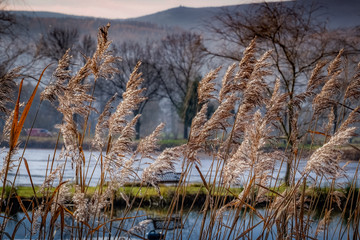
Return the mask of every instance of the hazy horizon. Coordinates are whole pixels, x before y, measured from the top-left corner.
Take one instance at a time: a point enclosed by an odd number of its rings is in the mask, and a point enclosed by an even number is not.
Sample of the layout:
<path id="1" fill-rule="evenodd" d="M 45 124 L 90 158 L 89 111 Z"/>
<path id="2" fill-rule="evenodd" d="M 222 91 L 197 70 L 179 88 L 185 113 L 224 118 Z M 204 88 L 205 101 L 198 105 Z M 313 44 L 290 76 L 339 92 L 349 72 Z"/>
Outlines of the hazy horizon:
<path id="1" fill-rule="evenodd" d="M 245 4 L 250 3 L 263 2 L 263 0 L 215 0 L 211 1 L 205 0 L 196 1 L 188 0 L 172 0 L 168 1 L 162 0 L 152 0 L 150 5 L 149 0 L 134 0 L 130 2 L 122 0 L 106 0 L 102 1 L 92 0 L 77 0 L 79 1 L 64 0 L 60 2 L 53 0 L 46 1 L 36 0 L 27 0 L 25 1 L 13 1 L 8 3 L 6 9 L 12 11 L 42 11 L 66 14 L 72 15 L 105 18 L 115 19 L 134 18 L 181 6 L 188 7 L 214 7 L 234 5 Z M 270 0 L 269 2 L 279 0 Z"/>

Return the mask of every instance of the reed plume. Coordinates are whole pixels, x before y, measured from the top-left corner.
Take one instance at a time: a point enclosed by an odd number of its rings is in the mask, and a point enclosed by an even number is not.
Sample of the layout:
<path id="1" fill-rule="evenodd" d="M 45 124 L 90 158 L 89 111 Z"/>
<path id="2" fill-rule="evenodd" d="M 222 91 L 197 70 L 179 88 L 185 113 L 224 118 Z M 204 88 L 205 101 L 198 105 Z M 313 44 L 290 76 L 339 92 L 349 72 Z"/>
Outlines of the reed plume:
<path id="1" fill-rule="evenodd" d="M 64 164 L 59 164 L 54 170 L 50 172 L 50 173 L 45 179 L 42 185 L 41 184 L 40 192 L 44 192 L 45 188 L 48 188 L 52 186 L 54 180 L 58 178 L 61 174 L 61 171 L 64 166 Z"/>
<path id="2" fill-rule="evenodd" d="M 311 156 L 305 167 L 304 172 L 308 173 L 313 171 L 316 175 L 321 176 L 328 176 L 335 179 L 344 172 L 343 171 L 338 162 L 341 156 L 342 151 L 336 147 L 344 144 L 354 135 L 356 128 L 354 127 L 349 127 L 347 128 L 342 128 L 337 131 L 334 136 L 331 137 L 328 142 L 321 147 L 316 150 Z"/>
<path id="3" fill-rule="evenodd" d="M 306 92 L 310 93 L 314 93 L 314 91 L 326 81 L 326 76 L 322 73 L 322 69 L 324 68 L 327 63 L 327 61 L 319 61 L 313 70 L 309 80 L 307 84 L 307 87 Z"/>
<path id="4" fill-rule="evenodd" d="M 106 131 L 107 130 L 109 129 L 109 121 L 111 114 L 110 109 L 111 111 L 111 105 L 112 103 L 115 99 L 117 95 L 116 93 L 106 104 L 103 111 L 99 117 L 95 128 L 95 134 L 94 138 L 92 142 L 92 145 L 99 150 L 100 150 L 104 147 L 104 143 Z"/>
<path id="5" fill-rule="evenodd" d="M 128 119 L 133 113 L 133 112 L 141 102 L 145 100 L 141 95 L 144 89 L 139 88 L 143 80 L 142 74 L 138 72 L 141 63 L 138 62 L 133 71 L 126 86 L 126 90 L 123 94 L 123 100 L 119 104 L 115 112 L 109 117 L 109 134 L 112 136 L 118 134 L 117 138 L 111 146 L 106 156 L 106 167 L 110 172 L 110 176 L 113 180 L 118 179 L 117 168 L 127 165 L 120 176 L 124 177 L 124 172 L 128 173 L 130 166 L 135 160 L 131 158 L 126 162 L 124 162 L 124 154 L 132 152 L 131 151 L 130 145 L 135 134 L 134 126 L 140 115 L 135 116 L 129 123 Z"/>
<path id="6" fill-rule="evenodd" d="M 281 112 L 284 111 L 285 105 L 286 101 L 287 103 L 288 94 L 285 93 L 283 94 L 280 93 L 280 79 L 277 79 L 274 86 L 273 91 L 271 98 L 267 101 L 265 101 L 266 103 L 266 112 L 264 118 L 264 120 L 266 124 L 270 124 L 278 120 L 281 116 Z"/>
<path id="7" fill-rule="evenodd" d="M 265 172 L 272 169 L 274 165 L 274 160 L 272 155 L 266 154 L 260 150 L 265 144 L 270 131 L 270 129 L 262 119 L 261 113 L 258 110 L 253 117 L 253 121 L 247 123 L 248 127 L 245 131 L 244 139 L 238 148 L 235 153 L 225 164 L 223 170 L 223 180 L 224 184 L 229 185 L 234 184 L 239 182 L 238 178 L 244 175 L 245 172 L 254 169 L 254 174 L 260 176 L 259 172 L 260 173 Z"/>
<path id="8" fill-rule="evenodd" d="M 236 98 L 234 94 L 231 94 L 225 101 L 220 104 L 211 117 L 204 125 L 202 129 L 200 134 L 202 135 L 200 138 L 205 139 L 209 137 L 215 132 L 218 130 L 226 130 L 227 127 L 231 126 L 229 122 L 228 121 L 231 116 L 233 116 L 232 110 L 234 109 L 234 105 L 237 98 Z"/>
<path id="9" fill-rule="evenodd" d="M 305 91 L 298 94 L 293 97 L 292 102 L 293 106 L 297 108 L 297 109 L 301 109 L 301 104 L 305 102 L 309 99 L 315 96 L 319 93 L 319 88 L 326 82 L 327 78 L 327 76 L 323 74 L 323 69 L 327 63 L 327 61 L 319 61 L 316 65 L 312 72 L 307 84 L 307 87 Z"/>
<path id="10" fill-rule="evenodd" d="M 355 135 L 356 127 L 351 127 L 349 126 L 360 121 L 360 116 L 359 111 L 360 107 L 358 107 L 352 111 L 347 118 L 338 129 L 334 135 L 330 137 L 329 141 L 327 142 L 321 147 L 314 152 L 311 156 L 305 168 L 305 173 L 310 173 L 308 172 L 314 171 L 318 176 L 322 176 L 327 175 L 334 179 L 343 174 L 343 169 L 340 167 L 338 162 L 342 155 L 342 151 L 338 147 L 346 143 L 351 137 Z M 329 122 L 333 122 L 331 116 Z"/>
<path id="11" fill-rule="evenodd" d="M 73 117 L 76 113 L 83 117 L 95 108 L 90 107 L 87 103 L 93 101 L 93 97 L 88 94 L 87 93 L 91 86 L 78 82 L 79 73 L 72 78 L 68 69 L 71 57 L 68 50 L 59 61 L 59 64 L 55 71 L 54 76 L 56 81 L 47 86 L 41 96 L 41 100 L 48 100 L 53 102 L 56 98 L 58 102 L 57 110 L 63 114 L 63 123 L 55 126 L 60 129 L 64 139 L 64 145 L 65 149 L 62 153 L 61 157 L 70 156 L 75 163 L 80 163 L 81 159 L 79 157 L 78 134 L 76 123 L 74 121 Z M 81 77 L 88 77 L 87 73 Z"/>
<path id="12" fill-rule="evenodd" d="M 57 98 L 57 96 L 63 95 L 66 90 L 66 84 L 71 78 L 71 70 L 69 70 L 71 57 L 70 53 L 70 49 L 68 49 L 65 53 L 63 57 L 59 60 L 57 67 L 54 72 L 53 76 L 55 80 L 49 83 L 45 89 L 42 92 L 40 96 L 41 100 L 47 100 L 53 103 Z"/>
<path id="13" fill-rule="evenodd" d="M 95 80 L 99 78 L 103 78 L 108 79 L 112 77 L 114 73 L 120 71 L 113 65 L 121 59 L 119 57 L 115 57 L 109 49 L 110 46 L 113 41 L 109 41 L 108 37 L 108 33 L 110 26 L 109 22 L 107 25 L 100 28 L 98 34 L 97 40 L 98 42 L 96 50 L 91 59 L 90 64 L 90 68 L 92 72 L 95 77 Z"/>
<path id="14" fill-rule="evenodd" d="M 129 122 L 123 127 L 118 138 L 115 140 L 111 147 L 111 153 L 118 155 L 124 154 L 132 152 L 131 147 L 132 140 L 136 133 L 134 128 L 136 123 L 140 117 L 142 115 L 138 114 Z"/>
<path id="15" fill-rule="evenodd" d="M 160 123 L 152 133 L 144 138 L 140 140 L 136 152 L 140 154 L 142 158 L 148 158 L 153 159 L 153 155 L 152 155 L 157 148 L 158 148 L 157 144 L 159 137 L 160 134 L 165 125 L 164 123 Z"/>
<path id="16" fill-rule="evenodd" d="M 126 155 L 132 152 L 131 146 L 132 140 L 135 135 L 135 131 L 134 127 L 140 115 L 136 115 L 123 129 L 119 136 L 111 146 L 111 150 L 109 152 L 106 156 L 105 167 L 107 170 L 113 186 L 121 187 L 128 179 L 129 175 L 132 171 L 132 166 L 135 161 L 134 157 L 135 153 L 131 158 L 127 159 Z"/>
<path id="17" fill-rule="evenodd" d="M 222 86 L 219 93 L 219 102 L 223 102 L 228 94 L 233 92 L 237 91 L 238 82 L 238 78 L 237 80 L 234 75 L 237 65 L 238 64 L 234 63 L 233 64 L 229 66 L 223 78 L 222 77 L 222 82 L 221 86 Z"/>
<path id="18" fill-rule="evenodd" d="M 7 104 L 11 102 L 12 102 L 12 94 L 16 86 L 16 84 L 14 80 L 20 76 L 19 72 L 21 71 L 21 67 L 19 67 L 13 69 L 7 73 L 2 76 L 0 76 L 0 112 L 7 113 L 9 113 L 9 110 L 7 108 Z"/>
<path id="19" fill-rule="evenodd" d="M 356 108 L 351 111 L 346 119 L 341 125 L 339 129 L 339 131 L 342 131 L 349 127 L 351 125 L 353 125 L 360 122 L 360 106 L 357 106 Z"/>
<path id="20" fill-rule="evenodd" d="M 11 140 L 10 139 L 11 130 L 14 117 L 15 111 L 15 109 L 8 113 L 3 129 L 2 136 L 0 139 L 0 142 L 7 141 Z M 24 103 L 20 103 L 19 106 L 19 108 L 22 108 L 24 105 Z"/>
<path id="21" fill-rule="evenodd" d="M 265 103 L 265 94 L 267 85 L 264 79 L 271 73 L 265 69 L 270 65 L 267 61 L 270 55 L 271 51 L 267 51 L 269 52 L 264 53 L 259 60 L 257 60 L 247 82 L 245 83 L 245 87 L 243 92 L 243 96 L 241 100 L 241 104 L 236 115 L 234 126 L 234 136 L 232 136 L 234 140 L 240 139 L 242 134 L 244 133 L 244 129 L 248 120 L 251 115 L 251 111 Z"/>
<path id="22" fill-rule="evenodd" d="M 353 77 L 346 90 L 344 98 L 347 99 L 351 99 L 349 100 L 355 101 L 360 99 L 360 63 L 358 63 L 356 71 Z"/>
<path id="23" fill-rule="evenodd" d="M 251 76 L 255 68 L 256 63 L 257 61 L 255 56 L 256 50 L 256 38 L 253 38 L 248 47 L 244 50 L 243 56 L 239 63 L 239 70 L 235 77 L 235 79 L 239 79 L 240 88 L 236 90 L 242 91 L 241 85 L 242 86 L 246 87 L 245 86 L 250 79 Z"/>
<path id="24" fill-rule="evenodd" d="M 329 223 L 331 219 L 331 213 L 333 209 L 328 210 L 326 209 L 324 216 L 320 222 L 319 223 L 315 233 L 315 237 L 317 237 L 317 236 L 320 232 L 325 230 L 325 225 L 326 227 Z"/>
<path id="25" fill-rule="evenodd" d="M 89 207 L 89 203 L 88 205 L 89 200 L 85 197 L 85 193 L 81 192 L 81 190 L 80 189 L 76 189 L 73 197 L 72 200 L 76 207 L 76 209 L 73 214 L 74 217 L 77 221 L 82 222 L 86 222 L 89 220 L 90 214 Z"/>
<path id="26" fill-rule="evenodd" d="M 159 190 L 157 184 L 160 179 L 160 175 L 168 171 L 173 171 L 175 170 L 174 166 L 175 162 L 179 160 L 179 159 L 182 155 L 185 148 L 185 146 L 184 145 L 176 147 L 170 148 L 165 149 L 156 159 L 156 160 L 143 170 L 142 177 L 142 181 L 149 183 L 155 187 Z"/>
<path id="27" fill-rule="evenodd" d="M 335 59 L 329 64 L 328 69 L 328 79 L 324 85 L 320 93 L 316 95 L 316 96 L 313 101 L 313 107 L 315 116 L 316 115 L 320 114 L 322 111 L 331 107 L 335 104 L 336 104 L 336 98 L 340 93 L 341 82 L 339 78 L 340 73 L 341 75 L 342 69 L 340 68 L 341 60 L 341 56 L 343 51 L 341 50 Z"/>
<path id="28" fill-rule="evenodd" d="M 205 141 L 206 143 L 206 138 L 209 134 L 202 134 L 203 128 L 207 120 L 207 115 L 206 117 L 207 109 L 207 105 L 205 102 L 202 107 L 200 111 L 196 114 L 192 121 L 191 128 L 191 130 L 187 144 L 186 156 L 189 161 L 194 162 L 200 163 L 198 160 L 197 156 L 197 152 L 203 148 Z"/>
<path id="29" fill-rule="evenodd" d="M 215 93 L 215 84 L 212 80 L 216 79 L 218 74 L 221 69 L 221 67 L 218 67 L 218 68 L 212 71 L 211 71 L 200 81 L 198 89 L 198 103 L 201 104 L 215 98 L 216 99 L 213 94 L 214 91 Z"/>
<path id="30" fill-rule="evenodd" d="M 125 118 L 133 114 L 133 112 L 141 102 L 147 98 L 141 96 L 144 90 L 144 89 L 139 88 L 143 80 L 142 75 L 139 71 L 139 68 L 142 62 L 138 62 L 133 71 L 126 86 L 126 91 L 122 94 L 123 99 L 121 103 L 117 107 L 116 111 L 111 115 L 109 122 L 109 127 L 111 135 L 121 132 L 123 128 L 127 122 Z"/>

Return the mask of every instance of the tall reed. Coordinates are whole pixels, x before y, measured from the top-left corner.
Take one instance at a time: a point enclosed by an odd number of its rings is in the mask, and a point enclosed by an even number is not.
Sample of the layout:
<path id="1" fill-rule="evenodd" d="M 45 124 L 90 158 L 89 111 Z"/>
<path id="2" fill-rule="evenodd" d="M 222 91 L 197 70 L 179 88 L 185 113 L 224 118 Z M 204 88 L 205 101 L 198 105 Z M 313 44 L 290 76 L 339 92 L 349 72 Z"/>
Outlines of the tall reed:
<path id="1" fill-rule="evenodd" d="M 8 222 L 11 217 L 11 199 L 16 199 L 25 217 L 17 222 L 19 227 L 26 220 L 31 226 L 28 234 L 29 238 L 47 239 L 60 238 L 80 239 L 133 237 L 143 239 L 150 221 L 144 220 L 140 210 L 145 194 L 153 188 L 161 195 L 159 184 L 163 173 L 174 170 L 177 162 L 182 168 L 181 176 L 169 204 L 161 238 L 168 238 L 171 230 L 173 239 L 194 238 L 196 233 L 192 230 L 185 233 L 182 228 L 170 229 L 174 214 L 178 215 L 183 224 L 188 218 L 192 210 L 201 213 L 192 227 L 198 226 L 198 239 L 309 239 L 324 238 L 328 239 L 347 238 L 359 238 L 360 205 L 358 189 L 356 185 L 358 170 L 347 188 L 338 185 L 336 180 L 345 172 L 339 162 L 342 158 L 342 148 L 357 131 L 355 126 L 359 121 L 359 107 L 353 109 L 347 104 L 356 102 L 360 97 L 359 85 L 360 77 L 358 68 L 343 94 L 340 90 L 342 71 L 342 50 L 331 63 L 319 62 L 310 77 L 307 88 L 290 100 L 288 95 L 281 92 L 282 86 L 278 78 L 273 85 L 270 80 L 273 76 L 270 63 L 271 50 L 258 57 L 255 38 L 244 52 L 242 60 L 229 66 L 223 76 L 221 89 L 217 92 L 216 83 L 222 68 L 217 68 L 205 76 L 199 85 L 198 94 L 200 107 L 192 122 L 189 138 L 186 144 L 156 153 L 156 143 L 165 124 L 160 124 L 150 135 L 139 142 L 136 149 L 132 149 L 135 133 L 134 127 L 140 116 L 132 113 L 145 98 L 142 87 L 143 77 L 139 70 L 141 62 L 136 65 L 128 81 L 120 103 L 116 107 L 115 111 L 111 111 L 115 96 L 111 98 L 98 118 L 91 149 L 101 152 L 97 159 L 85 157 L 83 141 L 87 133 L 89 112 L 97 112 L 93 105 L 95 84 L 99 78 L 110 78 L 117 70 L 112 63 L 121 60 L 111 54 L 107 26 L 99 29 L 97 50 L 76 73 L 70 72 L 70 50 L 61 58 L 53 75 L 55 80 L 41 93 L 41 99 L 51 101 L 64 118 L 57 127 L 64 143 L 60 156 L 48 159 L 46 176 L 39 192 L 33 187 L 35 197 L 26 201 L 16 194 L 15 184 L 7 176 L 24 163 L 31 181 L 31 173 L 25 158 L 13 159 L 22 127 L 35 95 L 38 85 L 25 105 L 20 117 L 20 98 L 22 82 L 19 87 L 19 95 L 5 130 L 9 135 L 9 151 L 2 164 L 1 177 L 3 184 L 0 204 L 2 211 L 1 237 L 16 236 L 17 226 L 13 233 L 6 232 Z M 206 197 L 202 205 L 197 207 L 200 190 L 188 209 L 185 202 L 193 170 L 200 176 Z M 292 134 L 283 148 L 279 120 L 289 108 L 295 109 L 291 124 Z M 6 102 L 10 100 L 5 92 L 15 83 L 11 80 L 18 75 L 16 69 L 1 79 L 0 110 L 5 112 Z M 304 139 L 322 136 L 323 144 L 307 157 L 304 153 Z M 312 105 L 312 120 L 303 128 L 299 117 L 304 104 Z M 280 169 L 285 163 L 289 166 L 290 185 L 286 186 L 280 176 Z M 336 233 L 328 226 L 336 208 L 341 214 Z M 203 173 L 200 156 L 205 152 L 212 161 L 209 171 Z M 125 184 L 136 181 L 140 187 L 134 195 L 129 195 L 125 190 Z M 218 101 L 218 107 L 208 120 L 206 116 L 209 100 Z M 89 186 L 96 168 L 100 169 L 100 178 L 91 194 Z M 115 213 L 118 196 L 126 203 L 121 209 L 121 216 Z M 74 179 L 64 179 L 65 168 L 71 164 Z M 342 118 L 334 119 L 335 106 L 342 109 Z M 317 192 L 324 184 L 330 186 L 325 196 Z M 150 164 L 142 168 L 142 176 L 136 167 L 149 160 Z M 232 189 L 240 185 L 244 190 L 239 194 L 235 194 Z M 315 212 L 320 209 L 320 219 L 314 226 Z M 303 158 L 307 160 L 304 168 L 300 170 L 299 165 Z M 82 117 L 82 126 L 75 120 L 75 115 Z M 10 194 L 6 194 L 6 186 L 11 186 Z M 319 118 L 327 124 L 319 125 Z M 358 152 L 358 146 L 350 145 Z M 327 74 L 323 69 L 328 65 Z"/>

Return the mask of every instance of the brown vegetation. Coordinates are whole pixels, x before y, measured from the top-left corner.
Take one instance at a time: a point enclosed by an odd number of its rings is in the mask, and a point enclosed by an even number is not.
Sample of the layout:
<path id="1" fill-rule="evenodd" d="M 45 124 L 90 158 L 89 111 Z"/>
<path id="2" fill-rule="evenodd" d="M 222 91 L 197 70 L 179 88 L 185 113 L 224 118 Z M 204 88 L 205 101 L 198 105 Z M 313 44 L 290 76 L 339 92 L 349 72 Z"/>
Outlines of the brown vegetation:
<path id="1" fill-rule="evenodd" d="M 73 239 L 110 237 L 135 236 L 144 239 L 144 227 L 148 222 L 141 221 L 138 227 L 134 226 L 138 215 L 130 216 L 130 209 L 136 212 L 142 203 L 135 195 L 129 196 L 123 189 L 127 182 L 136 180 L 140 182 L 139 194 L 154 187 L 158 189 L 158 181 L 161 173 L 172 170 L 176 161 L 181 161 L 182 169 L 181 178 L 171 199 L 167 214 L 169 220 L 173 214 L 178 214 L 182 220 L 188 218 L 186 190 L 189 186 L 188 176 L 196 170 L 203 180 L 201 184 L 207 193 L 200 211 L 203 217 L 197 220 L 201 239 L 231 239 L 252 238 L 254 229 L 259 226 L 261 239 L 273 236 L 278 239 L 294 238 L 298 239 L 315 238 L 323 231 L 324 238 L 340 237 L 344 234 L 353 238 L 359 238 L 360 201 L 353 201 L 359 194 L 355 187 L 357 180 L 357 171 L 349 186 L 338 225 L 338 236 L 328 228 L 332 211 L 340 196 L 335 180 L 344 173 L 338 162 L 343 154 L 339 148 L 357 133 L 353 125 L 359 121 L 359 108 L 350 111 L 345 103 L 349 99 L 358 99 L 359 92 L 348 90 L 338 107 L 343 109 L 341 124 L 334 133 L 330 130 L 333 123 L 332 112 L 334 94 L 340 94 L 336 85 L 342 70 L 342 52 L 328 65 L 327 75 L 323 69 L 326 65 L 320 63 L 315 69 L 305 92 L 293 96 L 293 109 L 300 108 L 303 101 L 312 104 L 314 112 L 307 135 L 324 135 L 322 146 L 312 153 L 299 179 L 295 178 L 299 162 L 302 157 L 301 140 L 307 136 L 297 136 L 297 115 L 295 109 L 291 121 L 292 133 L 287 139 L 287 144 L 291 143 L 291 150 L 276 151 L 280 133 L 276 127 L 280 116 L 289 109 L 287 98 L 288 93 L 283 93 L 279 79 L 272 87 L 266 79 L 272 75 L 269 62 L 271 50 L 258 57 L 255 38 L 249 45 L 240 61 L 230 66 L 224 76 L 219 94 L 215 91 L 214 80 L 219 76 L 219 70 L 213 71 L 200 82 L 198 91 L 199 101 L 203 103 L 192 122 L 187 143 L 181 146 L 166 149 L 155 158 L 153 154 L 162 124 L 148 137 L 141 140 L 136 150 L 130 148 L 136 134 L 134 128 L 140 115 L 133 115 L 134 110 L 145 99 L 141 85 L 143 78 L 139 70 L 141 63 L 135 65 L 119 104 L 114 112 L 110 112 L 110 100 L 98 120 L 93 146 L 101 151 L 96 166 L 101 169 L 101 178 L 91 198 L 87 196 L 93 169 L 88 169 L 90 159 L 85 159 L 83 141 L 88 129 L 88 117 L 93 108 L 95 82 L 99 77 L 108 78 L 117 71 L 113 64 L 118 59 L 109 52 L 110 41 L 107 36 L 110 24 L 99 29 L 97 49 L 76 74 L 68 69 L 70 57 L 68 50 L 60 60 L 54 74 L 54 81 L 42 93 L 42 100 L 52 100 L 63 116 L 62 123 L 58 127 L 64 140 L 64 147 L 59 158 L 73 166 L 74 181 L 64 179 L 64 164 L 58 164 L 55 157 L 49 158 L 46 178 L 40 190 L 44 197 L 40 201 L 33 185 L 34 197 L 26 209 L 22 199 L 17 198 L 25 217 L 18 222 L 27 221 L 31 224 L 30 235 L 43 239 L 50 239 L 68 232 Z M 12 170 L 17 175 L 20 164 L 29 165 L 25 158 L 13 159 L 14 153 L 17 149 L 20 132 L 37 89 L 38 85 L 25 105 L 21 115 L 19 97 L 10 118 L 9 131 L 9 151 L 2 164 L 1 177 L 3 184 L 0 206 L 4 211 L 0 216 L 2 220 L 0 232 L 2 236 L 16 234 L 16 227 L 13 233 L 5 233 L 11 210 L 10 200 L 16 193 L 5 194 L 7 188 L 14 189 L 16 178 L 10 183 L 7 179 Z M 289 185 L 284 191 L 283 182 L 274 168 L 276 161 L 285 163 L 292 159 L 290 167 Z M 200 171 L 199 151 L 209 152 L 213 160 L 211 167 L 217 173 L 213 175 Z M 321 186 L 325 181 L 331 185 L 323 205 L 319 205 L 319 196 L 306 194 L 305 190 Z M 121 217 L 114 215 L 115 194 L 119 194 L 126 204 Z M 207 120 L 206 111 L 209 99 L 217 99 L 218 107 L 211 117 Z M 320 208 L 322 220 L 317 222 L 315 234 L 310 227 L 315 211 Z M 145 158 L 150 158 L 154 161 L 144 169 L 143 174 L 139 177 L 137 168 Z M 269 194 L 276 197 L 266 203 L 263 212 L 255 208 Z M 245 189 L 239 194 L 232 193 L 230 186 L 241 183 Z M 323 126 L 317 123 L 317 119 L 325 114 L 329 124 Z M 69 184 L 74 185 L 75 192 L 71 196 L 71 204 L 66 200 L 69 196 Z M 83 120 L 81 127 L 74 120 L 75 115 L 81 116 Z M 272 144 L 274 150 L 270 152 L 264 150 L 266 144 Z M 168 234 L 170 219 L 163 229 L 164 236 Z M 134 221 L 131 228 L 124 227 L 127 220 Z M 357 73 L 352 81 L 360 81 Z M 91 86 L 85 79 L 93 79 Z M 181 235 L 181 229 L 177 229 L 175 233 Z M 21 95 L 22 81 L 18 90 Z M 31 174 L 28 169 L 28 176 L 31 182 Z M 1 103 L 9 99 L 0 99 Z M 340 224 L 346 221 L 346 227 Z M 320 87 L 319 93 L 314 91 Z"/>

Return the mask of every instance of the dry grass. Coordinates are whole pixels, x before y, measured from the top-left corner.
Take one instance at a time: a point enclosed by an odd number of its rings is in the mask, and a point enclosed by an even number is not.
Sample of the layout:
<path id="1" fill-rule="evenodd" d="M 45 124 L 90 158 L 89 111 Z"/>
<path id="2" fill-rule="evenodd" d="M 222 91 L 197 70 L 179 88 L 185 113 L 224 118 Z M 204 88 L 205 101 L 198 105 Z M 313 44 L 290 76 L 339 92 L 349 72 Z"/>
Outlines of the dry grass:
<path id="1" fill-rule="evenodd" d="M 359 121 L 359 109 L 357 108 L 338 121 L 342 123 L 332 135 L 330 130 L 334 119 L 332 114 L 327 115 L 338 99 L 341 70 L 341 52 L 328 66 L 327 76 L 323 76 L 325 63 L 321 62 L 315 68 L 306 91 L 297 95 L 291 103 L 300 110 L 303 103 L 313 104 L 313 115 L 307 134 L 313 135 L 320 134 L 326 136 L 323 145 L 309 157 L 305 169 L 299 173 L 298 165 L 302 153 L 298 114 L 293 117 L 291 125 L 293 132 L 291 150 L 269 152 L 264 150 L 266 144 L 276 142 L 281 134 L 276 127 L 288 104 L 288 96 L 281 93 L 281 85 L 278 79 L 274 85 L 268 84 L 267 77 L 272 75 L 269 66 L 269 52 L 256 59 L 256 40 L 252 41 L 244 53 L 243 61 L 230 65 L 223 78 L 221 90 L 216 94 L 214 82 L 218 76 L 220 68 L 214 70 L 204 77 L 199 86 L 199 101 L 204 104 L 193 120 L 188 142 L 181 146 L 166 149 L 153 159 L 158 137 L 164 125 L 159 125 L 152 134 L 142 140 L 135 151 L 130 148 L 135 134 L 134 126 L 140 116 L 133 116 L 133 112 L 145 98 L 140 86 L 143 79 L 139 70 L 140 62 L 135 66 L 119 104 L 112 114 L 110 110 L 113 99 L 109 101 L 99 119 L 92 148 L 102 151 L 98 159 L 86 159 L 83 151 L 83 141 L 86 134 L 88 115 L 95 110 L 92 106 L 95 83 L 99 77 L 109 78 L 117 71 L 112 64 L 119 59 L 111 55 L 107 36 L 109 25 L 99 30 L 97 50 L 75 74 L 69 70 L 69 51 L 60 61 L 54 75 L 55 81 L 48 86 L 42 94 L 42 100 L 51 100 L 64 117 L 58 126 L 64 142 L 64 147 L 58 159 L 54 157 L 48 160 L 46 179 L 41 188 L 32 186 L 34 195 L 39 194 L 42 198 L 29 199 L 31 208 L 26 209 L 19 197 L 18 202 L 26 217 L 18 222 L 27 221 L 31 224 L 30 236 L 42 239 L 62 238 L 64 234 L 74 239 L 85 239 L 128 236 L 144 239 L 144 232 L 149 221 L 140 221 L 136 226 L 135 221 L 141 214 L 130 215 L 131 211 L 136 213 L 142 205 L 134 198 L 146 196 L 146 192 L 153 186 L 160 192 L 158 185 L 160 173 L 174 170 L 174 162 L 179 161 L 182 166 L 181 178 L 172 195 L 170 206 L 167 211 L 168 222 L 163 229 L 164 237 L 169 234 L 170 217 L 177 213 L 184 221 L 188 220 L 190 209 L 196 209 L 202 215 L 195 224 L 200 230 L 200 239 L 231 239 L 254 238 L 254 228 L 260 233 L 259 239 L 312 239 L 321 236 L 327 239 L 346 237 L 355 239 L 359 237 L 360 205 L 359 194 L 356 190 L 357 172 L 345 193 L 340 192 L 335 180 L 344 173 L 338 162 L 342 154 L 340 148 L 355 134 L 356 128 L 352 126 Z M 2 210 L 0 233 L 2 237 L 17 233 L 5 233 L 11 209 L 9 203 L 14 194 L 5 193 L 8 185 L 13 189 L 17 181 L 9 182 L 8 175 L 11 171 L 18 175 L 19 164 L 28 164 L 25 158 L 13 159 L 18 143 L 19 135 L 37 89 L 37 85 L 33 94 L 26 104 L 20 117 L 19 96 L 11 117 L 9 151 L 2 165 L 1 178 L 3 184 L 0 206 Z M 190 186 L 189 177 L 194 169 L 201 177 L 206 199 L 202 206 L 193 207 L 200 192 L 195 195 L 191 208 L 186 210 L 184 200 Z M 285 188 L 275 167 L 276 162 L 290 163 L 291 184 Z M 357 71 L 344 96 L 352 101 L 359 98 L 358 84 L 360 75 Z M 321 187 L 324 182 L 331 184 L 322 206 L 319 205 L 319 195 L 305 193 L 305 189 Z M 213 161 L 209 172 L 201 172 L 198 152 L 209 151 Z M 89 169 L 89 161 L 96 161 L 95 166 L 101 168 L 101 177 L 95 189 L 88 187 L 94 169 Z M 127 204 L 119 219 L 114 212 L 114 198 L 118 192 Z M 341 209 L 341 218 L 337 224 L 337 236 L 329 227 L 333 210 L 336 206 Z M 205 118 L 208 99 L 217 99 L 219 106 L 209 120 Z M 75 181 L 64 179 L 65 164 L 72 164 Z M 140 177 L 135 166 L 140 166 L 145 157 L 154 161 L 144 169 Z M 0 82 L 7 90 L 16 74 L 15 70 Z M 140 182 L 131 195 L 125 184 L 134 179 Z M 315 224 L 315 231 L 310 226 L 314 219 L 314 212 L 320 209 L 322 219 Z M 318 126 L 316 120 L 320 115 L 328 119 L 329 123 L 326 127 Z M 244 190 L 239 194 L 232 193 L 231 187 L 236 184 L 243 184 Z M 4 111 L 5 103 L 10 100 L 0 91 L 0 110 Z M 83 118 L 83 125 L 80 129 L 74 119 L 75 113 Z M 182 229 L 175 229 L 173 233 L 174 239 L 182 239 Z M 255 207 L 265 201 L 265 206 L 261 211 Z M 94 79 L 93 85 L 88 84 L 84 79 Z M 350 108 L 342 104 L 344 114 Z M 66 160 L 64 165 L 58 164 L 57 160 Z M 30 181 L 32 175 L 27 167 Z M 295 179 L 296 171 L 301 175 Z M 132 226 L 124 223 L 130 221 Z"/>

